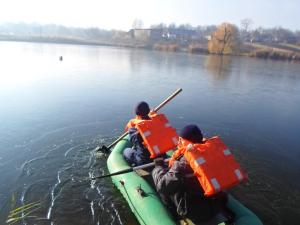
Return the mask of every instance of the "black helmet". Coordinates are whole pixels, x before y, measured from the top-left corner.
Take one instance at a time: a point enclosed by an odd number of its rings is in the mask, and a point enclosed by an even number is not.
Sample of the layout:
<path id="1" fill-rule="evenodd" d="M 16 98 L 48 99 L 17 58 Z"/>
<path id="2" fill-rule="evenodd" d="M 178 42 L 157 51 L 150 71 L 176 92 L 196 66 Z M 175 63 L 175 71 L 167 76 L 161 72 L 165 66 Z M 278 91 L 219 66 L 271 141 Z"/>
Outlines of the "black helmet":
<path id="1" fill-rule="evenodd" d="M 186 126 L 180 131 L 179 136 L 193 143 L 201 143 L 203 138 L 202 132 L 201 131 L 198 127 L 197 125 L 191 124 Z"/>
<path id="2" fill-rule="evenodd" d="M 149 105 L 145 102 L 143 101 L 141 102 L 140 102 L 136 105 L 135 110 L 136 115 L 138 115 L 144 117 L 148 115 L 150 111 Z"/>

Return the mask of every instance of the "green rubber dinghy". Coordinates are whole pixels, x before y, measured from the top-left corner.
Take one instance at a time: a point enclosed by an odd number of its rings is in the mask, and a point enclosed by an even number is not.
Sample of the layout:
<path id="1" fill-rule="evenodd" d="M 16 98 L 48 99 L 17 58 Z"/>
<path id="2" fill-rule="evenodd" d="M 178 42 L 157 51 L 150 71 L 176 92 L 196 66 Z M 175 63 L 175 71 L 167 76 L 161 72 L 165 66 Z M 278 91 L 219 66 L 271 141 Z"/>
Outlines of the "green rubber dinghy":
<path id="1" fill-rule="evenodd" d="M 152 174 L 142 173 L 144 171 L 134 171 L 128 173 L 112 176 L 112 180 L 115 185 L 120 191 L 125 198 L 134 214 L 141 225 L 164 225 L 187 224 L 193 224 L 192 221 L 187 220 L 183 221 L 176 221 L 171 215 L 161 201 L 154 187 L 153 188 L 148 180 Z M 262 225 L 262 223 L 257 216 L 230 195 L 229 196 L 229 200 L 227 206 L 236 214 L 235 225 Z M 124 137 L 113 149 L 107 161 L 108 171 L 112 173 L 130 168 L 130 167 L 124 158 L 122 154 L 125 148 L 130 147 L 130 143 L 128 137 Z"/>

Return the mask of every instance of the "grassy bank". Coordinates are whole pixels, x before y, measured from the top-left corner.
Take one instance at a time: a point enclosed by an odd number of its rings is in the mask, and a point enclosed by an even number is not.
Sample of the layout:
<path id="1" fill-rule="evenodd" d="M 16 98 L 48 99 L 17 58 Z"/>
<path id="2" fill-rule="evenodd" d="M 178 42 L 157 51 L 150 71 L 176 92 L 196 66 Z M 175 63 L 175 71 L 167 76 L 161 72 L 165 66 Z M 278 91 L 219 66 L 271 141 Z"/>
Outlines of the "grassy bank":
<path id="1" fill-rule="evenodd" d="M 6 41 L 27 42 L 48 43 L 66 44 L 85 45 L 110 46 L 124 47 L 139 48 L 152 48 L 152 47 L 145 43 L 131 40 L 130 39 L 126 40 L 122 39 L 110 39 L 112 40 L 105 39 L 99 40 L 87 39 L 83 39 L 72 37 L 60 37 L 56 36 L 50 37 L 30 36 L 31 37 L 16 36 L 0 35 L 0 41 Z"/>
<path id="2" fill-rule="evenodd" d="M 300 46 L 295 45 L 281 44 L 269 44 L 271 45 L 252 43 L 246 43 L 245 45 L 247 50 L 248 48 L 248 52 L 246 52 L 246 55 L 251 57 L 255 57 L 267 59 L 282 60 L 296 61 L 300 61 Z"/>

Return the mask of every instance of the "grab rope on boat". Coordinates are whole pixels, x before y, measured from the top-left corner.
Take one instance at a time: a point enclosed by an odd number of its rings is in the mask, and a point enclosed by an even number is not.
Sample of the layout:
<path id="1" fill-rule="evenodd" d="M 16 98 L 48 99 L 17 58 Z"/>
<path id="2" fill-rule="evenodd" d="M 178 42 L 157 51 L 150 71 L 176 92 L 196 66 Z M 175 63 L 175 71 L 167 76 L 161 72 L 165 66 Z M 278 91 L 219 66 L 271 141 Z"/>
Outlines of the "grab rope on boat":
<path id="1" fill-rule="evenodd" d="M 121 180 L 119 181 L 122 187 L 123 187 L 129 201 L 133 208 L 136 213 L 136 215 L 140 218 L 143 223 L 144 224 L 146 225 L 145 221 L 143 219 L 136 209 L 132 202 L 125 186 L 125 184 L 124 180 Z"/>
<path id="2" fill-rule="evenodd" d="M 184 192 L 184 197 L 180 199 L 180 200 L 177 207 L 177 213 L 181 216 L 185 216 L 187 213 L 187 209 L 186 192 Z M 181 207 L 182 203 L 184 204 L 183 207 Z M 180 209 L 184 209 L 183 211 Z"/>

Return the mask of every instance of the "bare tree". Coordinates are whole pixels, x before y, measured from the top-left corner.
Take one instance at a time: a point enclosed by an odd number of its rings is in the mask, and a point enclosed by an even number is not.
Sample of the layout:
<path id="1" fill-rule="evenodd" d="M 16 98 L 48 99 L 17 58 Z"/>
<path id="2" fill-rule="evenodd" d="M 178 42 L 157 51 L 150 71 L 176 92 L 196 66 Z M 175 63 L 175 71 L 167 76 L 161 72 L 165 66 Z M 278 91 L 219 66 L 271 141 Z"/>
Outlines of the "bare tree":
<path id="1" fill-rule="evenodd" d="M 208 43 L 208 49 L 210 53 L 221 54 L 231 54 L 237 51 L 239 46 L 239 34 L 238 29 L 235 25 L 228 23 L 222 23 L 218 28 L 211 36 L 211 38 Z"/>
<path id="2" fill-rule="evenodd" d="M 161 24 L 156 24 L 149 26 L 153 29 L 163 29 L 167 28 L 167 25 L 163 23 L 159 23 Z"/>
<path id="3" fill-rule="evenodd" d="M 180 29 L 186 30 L 194 28 L 189 24 L 188 23 L 186 24 L 181 24 L 177 27 Z"/>
<path id="4" fill-rule="evenodd" d="M 139 19 L 135 19 L 133 22 L 132 27 L 132 29 L 142 29 L 144 25 L 143 21 Z"/>
<path id="5" fill-rule="evenodd" d="M 246 19 L 241 20 L 241 30 L 247 32 L 249 32 L 251 30 L 253 23 L 252 19 L 248 18 L 244 18 Z"/>
<path id="6" fill-rule="evenodd" d="M 171 29 L 176 29 L 176 24 L 174 23 L 170 23 L 172 24 L 169 24 L 168 28 Z"/>
<path id="7" fill-rule="evenodd" d="M 243 41 L 251 41 L 251 36 L 250 32 L 253 24 L 253 22 L 250 18 L 246 18 L 241 21 L 241 37 Z"/>

